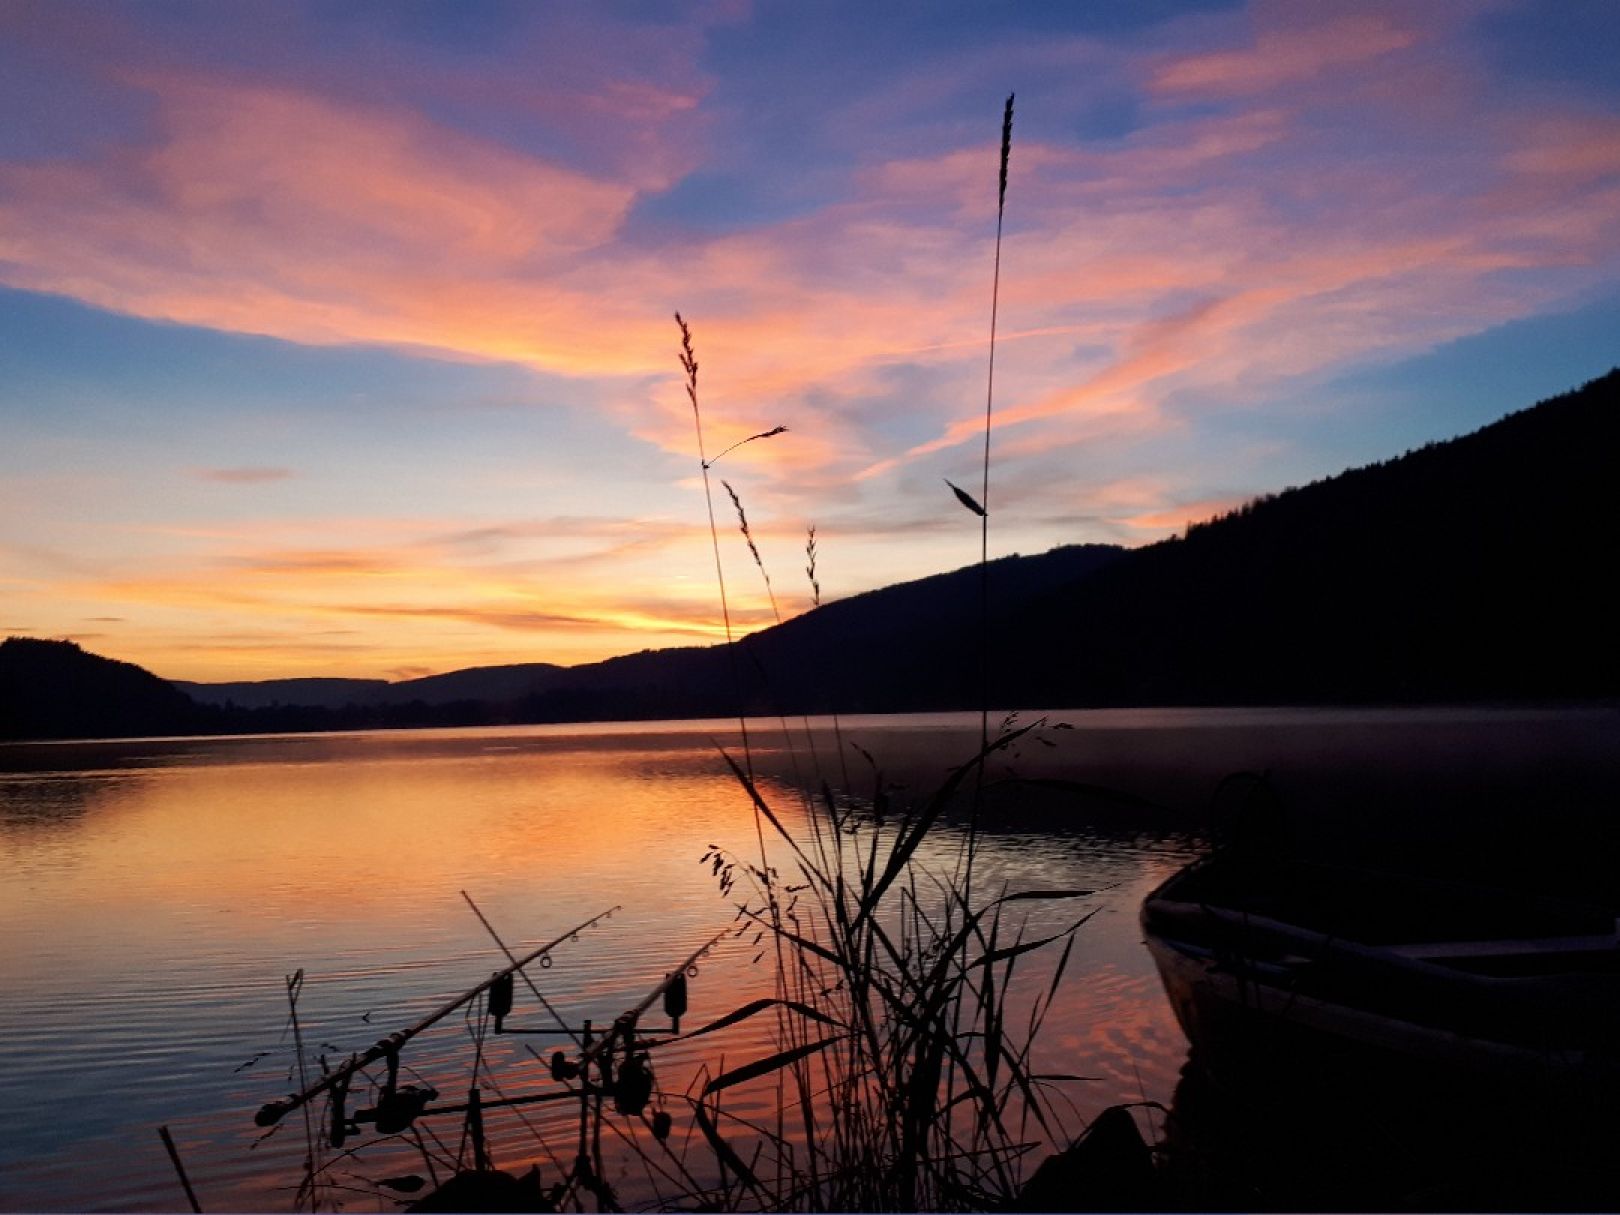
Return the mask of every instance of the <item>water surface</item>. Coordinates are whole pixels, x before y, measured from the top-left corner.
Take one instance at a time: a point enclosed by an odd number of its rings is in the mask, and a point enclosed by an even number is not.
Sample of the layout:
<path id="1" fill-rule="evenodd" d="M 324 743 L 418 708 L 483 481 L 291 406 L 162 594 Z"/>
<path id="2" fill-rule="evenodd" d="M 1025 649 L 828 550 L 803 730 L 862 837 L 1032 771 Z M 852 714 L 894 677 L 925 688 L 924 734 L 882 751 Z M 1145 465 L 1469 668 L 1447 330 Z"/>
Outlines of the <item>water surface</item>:
<path id="1" fill-rule="evenodd" d="M 0 1209 L 172 1210 L 184 1202 L 154 1128 L 171 1127 L 206 1210 L 290 1208 L 304 1142 L 296 1118 L 258 1146 L 253 1111 L 294 1088 L 286 977 L 303 969 L 299 1024 L 309 1052 L 339 1059 L 486 977 L 501 958 L 459 893 L 469 891 L 514 949 L 544 941 L 614 905 L 621 909 L 536 973 L 549 1000 L 576 1015 L 608 1022 L 734 915 L 700 858 L 712 844 L 746 857 L 757 853 L 753 812 L 715 747 L 736 747 L 736 724 L 688 722 L 4 746 L 0 757 Z M 1169 1101 L 1186 1051 L 1139 938 L 1135 913 L 1144 894 L 1198 850 L 1201 808 L 1216 777 L 1238 767 L 1269 767 L 1297 795 L 1314 841 L 1353 851 L 1351 826 L 1413 825 L 1419 853 L 1457 813 L 1532 835 L 1513 815 L 1579 810 L 1602 829 L 1601 799 L 1616 787 L 1613 712 L 1180 710 L 1062 714 L 1073 726 L 995 760 L 995 772 L 1102 782 L 1132 794 L 1128 801 L 1045 786 L 1008 786 L 993 794 L 983 836 L 984 887 L 1096 889 L 1044 1045 L 1045 1066 L 1091 1077 L 1070 1092 L 1082 1117 L 1122 1099 Z M 827 723 L 785 745 L 779 728 L 757 725 L 753 738 L 762 788 L 790 825 L 816 772 L 863 795 L 881 781 L 898 803 L 931 789 L 974 748 L 976 715 L 846 719 L 843 760 Z M 764 989 L 754 944 L 728 938 L 699 964 L 689 1020 L 712 1018 Z M 474 1027 L 455 1015 L 408 1052 L 405 1060 L 451 1099 L 465 1089 Z M 486 1042 L 486 1053 L 514 1091 L 538 1086 L 542 1072 L 517 1039 Z M 491 1119 L 498 1164 L 535 1156 L 524 1127 L 507 1117 Z M 961 823 L 948 821 L 930 841 L 924 862 L 948 873 L 961 843 Z M 723 1045 L 732 1062 L 768 1051 L 765 1023 L 732 1031 Z M 703 1062 L 695 1049 L 661 1064 L 660 1083 L 681 1088 L 680 1070 Z M 348 1209 L 395 1209 L 355 1178 Z M 1526 809 L 1527 792 L 1552 780 L 1558 804 Z M 521 994 L 514 1023 L 544 1020 Z M 1053 910 L 1031 928 L 1062 926 Z"/>

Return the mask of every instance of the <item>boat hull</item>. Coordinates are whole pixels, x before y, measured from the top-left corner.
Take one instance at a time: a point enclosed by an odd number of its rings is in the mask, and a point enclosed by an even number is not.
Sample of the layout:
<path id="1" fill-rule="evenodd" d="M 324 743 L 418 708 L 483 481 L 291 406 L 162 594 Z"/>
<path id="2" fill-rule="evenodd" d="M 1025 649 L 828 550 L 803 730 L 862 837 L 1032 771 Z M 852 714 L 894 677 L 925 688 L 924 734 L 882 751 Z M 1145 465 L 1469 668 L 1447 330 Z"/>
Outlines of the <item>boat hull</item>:
<path id="1" fill-rule="evenodd" d="M 1528 1100 L 1538 1107 L 1563 1110 L 1570 1100 L 1608 1106 L 1620 1077 L 1611 1061 L 1568 1049 L 1548 1051 L 1478 1038 L 1337 1004 L 1221 971 L 1214 960 L 1190 956 L 1170 944 L 1149 939 L 1148 946 L 1179 1024 L 1195 1049 L 1195 1059 L 1218 1082 L 1282 1092 L 1298 1087 L 1312 1091 L 1388 1093 L 1393 1077 L 1399 1088 L 1446 1094 L 1453 1100 L 1477 1090 L 1497 1104 L 1505 1097 L 1521 1109 Z"/>
<path id="2" fill-rule="evenodd" d="M 1143 904 L 1143 931 L 1170 1004 L 1193 1049 L 1167 1121 L 1166 1156 L 1192 1206 L 1261 1209 L 1620 1209 L 1620 1183 L 1612 1146 L 1620 1137 L 1620 1069 L 1611 1046 L 1620 1027 L 1612 945 L 1605 947 L 1599 918 L 1552 916 L 1540 925 L 1575 935 L 1397 943 L 1358 941 L 1326 932 L 1320 905 L 1307 925 L 1276 918 L 1283 905 L 1246 899 L 1240 873 L 1209 872 L 1209 861 L 1168 881 Z"/>
<path id="3" fill-rule="evenodd" d="M 1314 1084 L 1328 1071 L 1353 1080 L 1389 1069 L 1459 1089 L 1471 1087 L 1528 1098 L 1609 1106 L 1620 1087 L 1620 941 L 1598 935 L 1373 945 L 1277 918 L 1187 895 L 1215 893 L 1207 877 L 1191 890 L 1179 874 L 1148 898 L 1143 909 L 1144 935 L 1175 1016 L 1207 1067 L 1227 1073 L 1296 1075 Z"/>

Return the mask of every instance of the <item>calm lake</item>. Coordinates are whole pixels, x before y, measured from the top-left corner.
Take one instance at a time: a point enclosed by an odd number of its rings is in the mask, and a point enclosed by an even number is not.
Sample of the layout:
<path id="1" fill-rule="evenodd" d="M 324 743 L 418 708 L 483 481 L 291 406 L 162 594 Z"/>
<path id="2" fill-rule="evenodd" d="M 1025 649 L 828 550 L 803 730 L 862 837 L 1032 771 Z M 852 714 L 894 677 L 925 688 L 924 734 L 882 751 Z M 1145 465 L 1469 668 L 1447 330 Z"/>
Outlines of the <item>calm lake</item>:
<path id="1" fill-rule="evenodd" d="M 734 918 L 702 857 L 711 845 L 757 857 L 754 812 L 716 749 L 738 747 L 736 722 L 680 722 L 0 746 L 0 1208 L 11 1210 L 179 1210 L 186 1203 L 155 1129 L 170 1127 L 205 1210 L 290 1209 L 305 1143 L 296 1115 L 267 1138 L 251 1121 L 260 1104 L 296 1089 L 287 977 L 304 971 L 297 1012 L 306 1051 L 338 1061 L 487 977 L 502 957 L 459 893 L 468 892 L 514 951 L 546 941 L 613 906 L 620 908 L 533 972 L 547 999 L 573 1019 L 610 1021 Z M 1171 1101 L 1186 1049 L 1139 936 L 1141 898 L 1202 848 L 1203 814 L 1216 779 L 1235 769 L 1269 769 L 1307 847 L 1354 861 L 1398 838 L 1406 860 L 1508 865 L 1527 882 L 1614 884 L 1620 717 L 1614 709 L 1198 710 L 1055 712 L 1072 729 L 1040 733 L 993 767 L 1038 782 L 994 788 L 983 827 L 982 888 L 1092 888 L 1078 905 L 1038 910 L 1030 931 L 1058 929 L 1086 911 L 1039 1062 L 1089 1078 L 1067 1089 L 1081 1118 L 1121 1100 Z M 762 791 L 791 826 L 802 818 L 802 790 L 827 782 L 860 800 L 873 790 L 872 755 L 896 801 L 926 794 L 975 749 L 978 715 L 845 718 L 842 755 L 827 720 L 794 723 L 790 746 L 777 723 L 750 723 Z M 729 936 L 699 963 L 689 999 L 692 1025 L 724 1013 L 766 989 L 751 936 Z M 457 1013 L 411 1047 L 404 1062 L 451 1101 L 466 1096 L 474 1028 Z M 659 1085 L 678 1091 L 720 1051 L 731 1065 L 770 1051 L 763 1017 L 659 1060 Z M 484 1057 L 515 1093 L 542 1087 L 543 1070 L 526 1048 L 549 1054 L 552 1038 L 487 1040 Z M 551 1167 L 515 1116 L 490 1116 L 496 1163 Z M 397 1209 L 365 1180 L 388 1174 L 361 1158 L 327 1198 L 355 1211 Z M 928 842 L 925 863 L 948 875 L 964 826 L 946 820 Z M 1128 800 L 1041 782 L 1058 776 L 1120 790 Z M 513 1024 L 546 1021 L 520 984 Z"/>

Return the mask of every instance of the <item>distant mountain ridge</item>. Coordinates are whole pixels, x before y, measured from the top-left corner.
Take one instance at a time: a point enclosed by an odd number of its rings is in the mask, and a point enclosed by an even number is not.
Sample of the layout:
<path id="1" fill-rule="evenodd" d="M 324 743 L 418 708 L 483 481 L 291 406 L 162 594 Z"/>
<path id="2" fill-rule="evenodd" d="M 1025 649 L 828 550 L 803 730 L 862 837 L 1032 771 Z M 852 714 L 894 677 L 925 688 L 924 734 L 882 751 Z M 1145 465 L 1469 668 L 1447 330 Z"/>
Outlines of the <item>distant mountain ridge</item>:
<path id="1" fill-rule="evenodd" d="M 404 705 L 414 702 L 437 705 L 468 701 L 513 701 L 546 690 L 570 669 L 553 664 L 527 663 L 470 668 L 398 682 L 372 679 L 306 678 L 215 683 L 173 681 L 175 686 L 202 705 L 259 709 L 293 706 L 336 709 L 348 706 Z"/>
<path id="2" fill-rule="evenodd" d="M 392 684 L 387 680 L 329 677 L 307 677 L 266 680 L 209 683 L 175 680 L 171 684 L 199 704 L 221 707 L 233 706 L 245 709 L 260 709 L 287 706 L 296 706 L 335 709 L 351 704 L 374 704 L 382 702 Z"/>
<path id="3" fill-rule="evenodd" d="M 476 668 L 397 683 L 331 679 L 169 685 L 129 664 L 94 657 L 67 643 L 12 639 L 0 645 L 0 737 L 241 730 L 291 730 L 729 715 L 736 712 L 899 711 L 972 707 L 984 697 L 1001 706 L 1610 698 L 1620 695 L 1620 649 L 1612 639 L 1620 603 L 1609 568 L 1620 523 L 1614 456 L 1620 449 L 1619 370 L 1462 437 L 1261 499 L 1166 541 L 1129 551 L 1109 546 L 1069 546 L 1031 557 L 1012 557 L 842 599 L 727 646 L 646 651 L 571 668 L 540 663 Z M 980 630 L 980 579 L 988 581 L 993 618 Z"/>
<path id="4" fill-rule="evenodd" d="M 855 708 L 888 702 L 848 677 L 824 684 L 816 678 L 835 651 L 837 666 L 910 672 L 909 679 L 920 679 L 943 648 L 965 645 L 977 625 L 980 579 L 987 576 L 993 599 L 1019 603 L 1083 577 L 1127 553 L 1116 545 L 1065 546 L 1034 557 L 1011 556 L 991 562 L 985 575 L 975 566 L 849 596 L 743 640 L 742 685 L 752 706 L 764 712 L 780 688 L 797 687 L 821 708 Z M 176 683 L 197 702 L 221 708 L 272 711 L 303 707 L 331 710 L 486 705 L 502 709 L 493 716 L 545 720 L 577 719 L 579 714 L 607 716 L 707 716 L 734 712 L 739 688 L 731 654 L 722 645 L 645 651 L 570 668 L 540 663 L 477 667 L 406 681 L 290 679 L 241 683 Z M 844 688 L 853 699 L 839 697 L 834 686 Z"/>

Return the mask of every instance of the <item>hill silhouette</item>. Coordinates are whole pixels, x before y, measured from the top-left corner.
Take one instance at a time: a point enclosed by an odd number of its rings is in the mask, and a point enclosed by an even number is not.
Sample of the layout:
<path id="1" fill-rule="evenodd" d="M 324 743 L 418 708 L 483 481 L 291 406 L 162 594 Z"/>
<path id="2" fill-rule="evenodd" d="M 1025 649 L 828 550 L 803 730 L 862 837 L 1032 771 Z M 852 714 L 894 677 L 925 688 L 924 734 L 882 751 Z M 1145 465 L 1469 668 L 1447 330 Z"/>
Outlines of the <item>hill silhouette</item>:
<path id="1" fill-rule="evenodd" d="M 889 712 L 975 705 L 979 687 L 978 636 L 981 577 L 987 577 L 991 602 L 1018 608 L 1059 587 L 1075 585 L 1128 554 L 1114 545 L 1063 546 L 1035 557 L 1012 556 L 992 561 L 985 572 L 974 566 L 860 594 L 834 602 L 742 639 L 732 651 L 723 646 L 647 651 L 570 669 L 570 678 L 549 691 L 529 698 L 522 707 L 532 720 L 572 720 L 584 715 L 609 719 L 627 716 L 723 716 L 736 712 L 740 700 L 748 714 L 820 712 Z M 634 715 L 623 712 L 628 703 L 643 706 Z"/>
<path id="2" fill-rule="evenodd" d="M 90 654 L 72 642 L 10 637 L 0 643 L 0 739 L 90 738 L 191 732 L 202 724 L 196 704 L 169 683 L 136 665 Z"/>
<path id="3" fill-rule="evenodd" d="M 1609 482 L 1620 426 L 1620 371 L 1459 438 L 1258 500 L 1175 538 L 1131 551 L 1080 545 L 990 563 L 990 699 L 997 705 L 1296 703 L 1603 697 L 1620 693 L 1620 654 L 1607 637 L 1619 606 L 1602 559 L 1620 520 Z M 749 713 L 949 709 L 974 706 L 979 700 L 979 570 L 971 567 L 835 602 L 742 640 L 733 652 L 715 647 L 646 652 L 570 669 L 511 709 L 515 720 L 725 715 L 742 705 Z"/>
<path id="4" fill-rule="evenodd" d="M 0 737 L 322 729 L 711 716 L 737 713 L 902 711 L 974 707 L 980 699 L 980 578 L 990 588 L 990 700 L 998 706 L 1070 707 L 1117 704 L 1311 703 L 1607 698 L 1620 694 L 1620 651 L 1611 638 L 1620 603 L 1607 568 L 1620 513 L 1611 482 L 1620 438 L 1620 370 L 1463 437 L 1263 498 L 1166 541 L 1129 551 L 1109 546 L 1068 546 L 1038 556 L 1009 558 L 848 597 L 726 646 L 647 651 L 571 668 L 540 664 L 481 667 L 411 681 L 299 680 L 182 685 L 199 704 L 132 665 L 96 658 L 67 643 L 12 639 L 0 648 Z"/>
<path id="5" fill-rule="evenodd" d="M 394 725 L 480 724 L 729 715 L 738 707 L 739 688 L 750 713 L 773 713 L 786 696 L 795 711 L 882 711 L 960 703 L 976 694 L 978 671 L 973 639 L 977 634 L 980 570 L 971 567 L 849 597 L 742 640 L 735 652 L 712 646 L 646 651 L 570 668 L 541 663 L 480 667 L 402 682 L 303 679 L 217 684 L 176 684 L 240 730 L 344 729 Z M 993 601 L 1021 604 L 1057 587 L 1066 586 L 1126 554 L 1115 546 L 1068 546 L 1034 557 L 1013 556 L 992 562 L 987 572 Z M 939 654 L 968 654 L 965 664 L 939 662 Z"/>
<path id="6" fill-rule="evenodd" d="M 998 667 L 1014 673 L 1008 687 L 1028 703 L 1122 704 L 1445 700 L 1603 697 L 1620 693 L 1620 649 L 1612 641 L 1620 604 L 1609 568 L 1620 512 L 1613 485 L 1620 434 L 1620 370 L 1468 435 L 1253 502 L 1227 516 L 1189 529 L 1185 537 L 1138 550 L 1085 583 L 1066 587 L 1016 615 L 1020 626 L 998 653 Z"/>

